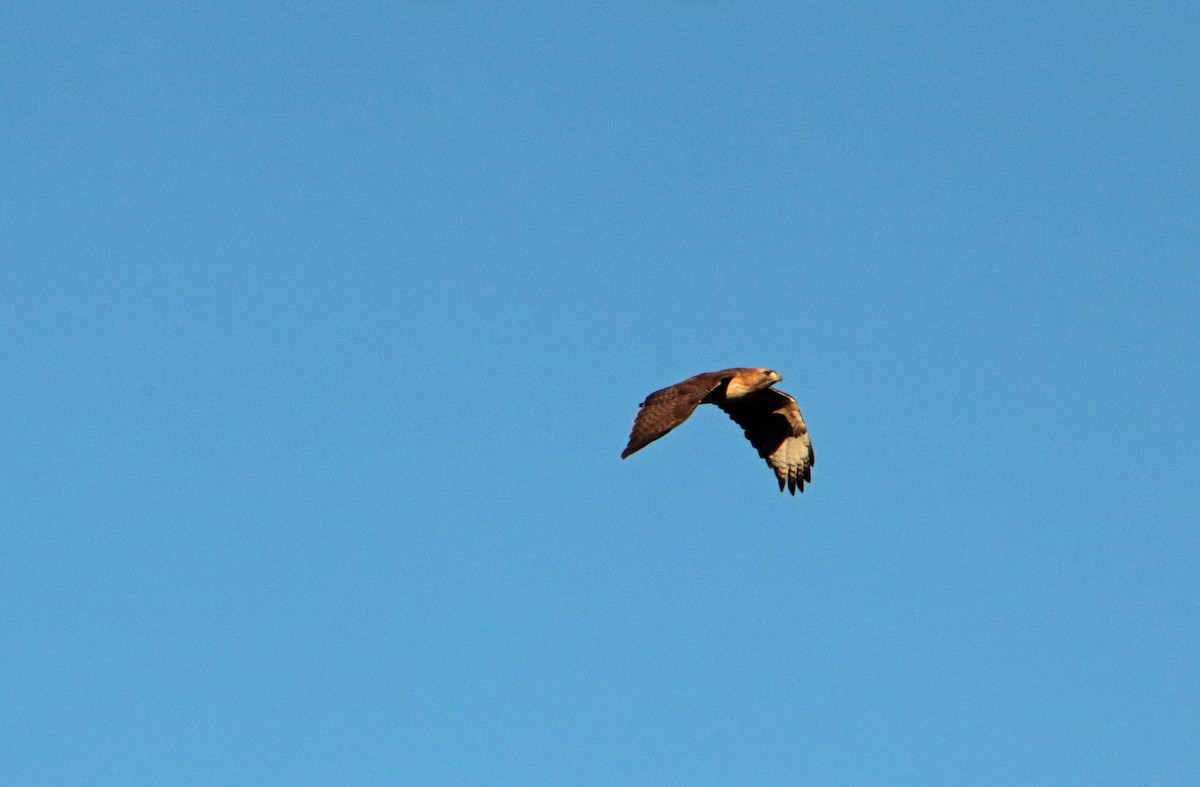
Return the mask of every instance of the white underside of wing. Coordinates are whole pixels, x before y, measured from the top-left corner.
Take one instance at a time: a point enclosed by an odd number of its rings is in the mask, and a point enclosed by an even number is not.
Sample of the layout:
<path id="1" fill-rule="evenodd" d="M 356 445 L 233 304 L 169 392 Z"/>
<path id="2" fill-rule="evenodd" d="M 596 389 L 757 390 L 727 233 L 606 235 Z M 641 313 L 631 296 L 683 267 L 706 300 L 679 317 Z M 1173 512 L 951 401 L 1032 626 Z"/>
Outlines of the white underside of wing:
<path id="1" fill-rule="evenodd" d="M 781 481 L 789 480 L 801 484 L 809 463 L 811 443 L 807 434 L 797 437 L 791 437 L 784 440 L 775 451 L 767 458 L 767 462 L 772 468 Z"/>
<path id="2" fill-rule="evenodd" d="M 808 447 L 803 437 L 793 437 L 784 440 L 769 458 L 770 463 L 777 468 L 784 468 L 793 467 L 804 468 L 808 461 Z"/>

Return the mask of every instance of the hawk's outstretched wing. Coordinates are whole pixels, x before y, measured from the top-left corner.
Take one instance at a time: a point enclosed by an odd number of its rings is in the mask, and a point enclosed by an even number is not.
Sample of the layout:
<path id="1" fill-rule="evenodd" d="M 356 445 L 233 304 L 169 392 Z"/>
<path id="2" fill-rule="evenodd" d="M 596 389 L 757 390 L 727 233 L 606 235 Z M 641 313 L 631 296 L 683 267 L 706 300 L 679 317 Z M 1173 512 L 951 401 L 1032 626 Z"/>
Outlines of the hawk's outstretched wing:
<path id="1" fill-rule="evenodd" d="M 781 491 L 786 487 L 794 495 L 797 489 L 803 493 L 805 481 L 811 482 L 811 469 L 815 461 L 812 445 L 797 402 L 790 395 L 772 388 L 765 388 L 738 398 L 713 402 L 729 415 L 745 432 L 746 437 L 776 474 Z"/>
<path id="2" fill-rule="evenodd" d="M 641 403 L 627 446 L 621 455 L 623 459 L 663 436 L 686 420 L 707 395 L 720 386 L 729 375 L 727 371 L 701 374 L 677 384 L 652 393 Z"/>

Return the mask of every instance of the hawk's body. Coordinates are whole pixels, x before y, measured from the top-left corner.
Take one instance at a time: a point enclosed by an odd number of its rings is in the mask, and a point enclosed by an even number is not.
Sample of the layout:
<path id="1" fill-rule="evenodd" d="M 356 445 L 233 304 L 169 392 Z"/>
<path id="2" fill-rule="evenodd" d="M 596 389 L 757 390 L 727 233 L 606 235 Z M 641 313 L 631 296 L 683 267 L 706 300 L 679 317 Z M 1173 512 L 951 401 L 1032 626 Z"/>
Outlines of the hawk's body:
<path id="1" fill-rule="evenodd" d="M 782 492 L 785 487 L 794 495 L 797 489 L 803 493 L 805 481 L 810 482 L 814 456 L 812 445 L 797 402 L 792 396 L 769 387 L 783 378 L 776 372 L 759 368 L 733 368 L 697 375 L 677 384 L 652 393 L 642 402 L 626 448 L 621 455 L 623 459 L 663 436 L 686 420 L 701 403 L 711 403 L 721 408 L 744 430 L 747 438 L 775 473 Z"/>

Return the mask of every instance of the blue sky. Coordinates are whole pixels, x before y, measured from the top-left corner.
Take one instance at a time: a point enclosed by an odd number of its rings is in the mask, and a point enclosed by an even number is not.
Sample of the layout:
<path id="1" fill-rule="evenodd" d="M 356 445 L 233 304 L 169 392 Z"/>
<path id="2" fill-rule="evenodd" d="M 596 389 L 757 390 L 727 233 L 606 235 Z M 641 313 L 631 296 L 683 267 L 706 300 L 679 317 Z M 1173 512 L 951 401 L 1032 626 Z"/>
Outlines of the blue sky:
<path id="1" fill-rule="evenodd" d="M 1198 489 L 1200 252 L 1200 12 L 1188 3 L 750 3 L 638 1 L 606 3 L 37 3 L 0 10 L 0 384 L 4 438 L 0 774 L 20 784 L 1182 784 L 1200 781 L 1200 493 Z M 785 496 L 734 425 L 713 407 L 628 461 L 618 460 L 639 401 L 649 392 L 701 371 L 739 365 L 775 367 L 803 407 L 819 459 L 806 494 Z"/>

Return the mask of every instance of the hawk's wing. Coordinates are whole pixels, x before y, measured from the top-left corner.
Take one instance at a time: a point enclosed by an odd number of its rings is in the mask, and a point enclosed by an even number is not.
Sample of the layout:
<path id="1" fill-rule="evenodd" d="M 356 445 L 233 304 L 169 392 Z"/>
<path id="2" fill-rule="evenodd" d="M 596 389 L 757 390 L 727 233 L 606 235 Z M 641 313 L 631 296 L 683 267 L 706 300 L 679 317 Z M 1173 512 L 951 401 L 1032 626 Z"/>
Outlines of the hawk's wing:
<path id="1" fill-rule="evenodd" d="M 723 410 L 744 430 L 747 438 L 775 473 L 782 492 L 785 487 L 794 495 L 797 489 L 804 492 L 804 483 L 811 480 L 811 469 L 814 463 L 813 448 L 797 402 L 791 395 L 768 387 L 742 397 L 714 402 Z"/>
<path id="2" fill-rule="evenodd" d="M 695 376 L 677 384 L 652 393 L 642 402 L 632 430 L 628 444 L 621 455 L 623 459 L 663 436 L 686 420 L 706 396 L 720 385 L 727 374 L 723 372 L 712 372 Z"/>

